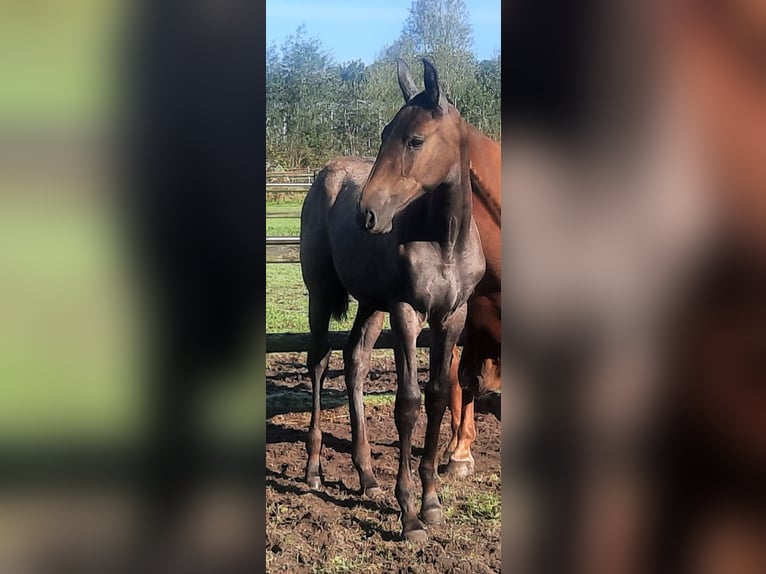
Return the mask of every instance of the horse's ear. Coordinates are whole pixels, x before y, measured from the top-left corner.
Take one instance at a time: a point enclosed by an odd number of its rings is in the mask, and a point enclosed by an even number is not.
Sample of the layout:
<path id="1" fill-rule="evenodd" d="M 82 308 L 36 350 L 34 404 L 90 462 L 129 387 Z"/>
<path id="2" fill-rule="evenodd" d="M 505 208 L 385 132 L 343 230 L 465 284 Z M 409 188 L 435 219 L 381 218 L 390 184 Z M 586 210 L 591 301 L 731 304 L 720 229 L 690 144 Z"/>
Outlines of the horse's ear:
<path id="1" fill-rule="evenodd" d="M 419 93 L 413 79 L 410 69 L 404 60 L 400 58 L 396 58 L 397 66 L 397 74 L 399 86 L 406 104 L 415 94 Z"/>
<path id="2" fill-rule="evenodd" d="M 424 78 L 425 90 L 434 106 L 444 108 L 442 95 L 440 93 L 440 89 L 438 79 L 438 75 L 433 65 L 427 60 L 423 58 L 424 72 Z"/>

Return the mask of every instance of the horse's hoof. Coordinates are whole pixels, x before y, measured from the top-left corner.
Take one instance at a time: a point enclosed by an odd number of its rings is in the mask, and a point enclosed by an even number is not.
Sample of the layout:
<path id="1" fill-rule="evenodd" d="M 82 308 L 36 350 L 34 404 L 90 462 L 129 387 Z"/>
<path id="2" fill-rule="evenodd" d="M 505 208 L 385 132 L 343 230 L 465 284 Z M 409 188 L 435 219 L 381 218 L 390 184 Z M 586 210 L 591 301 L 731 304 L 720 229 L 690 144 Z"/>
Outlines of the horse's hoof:
<path id="1" fill-rule="evenodd" d="M 407 542 L 414 543 L 422 543 L 426 542 L 428 537 L 426 532 L 424 528 L 415 529 L 403 532 L 403 537 Z"/>
<path id="2" fill-rule="evenodd" d="M 382 489 L 379 486 L 375 486 L 364 489 L 363 494 L 366 497 L 370 499 L 375 500 L 382 498 L 384 494 Z"/>
<path id="3" fill-rule="evenodd" d="M 322 491 L 322 482 L 320 477 L 315 476 L 311 477 L 306 477 L 306 481 L 310 489 L 314 491 Z"/>
<path id="4" fill-rule="evenodd" d="M 454 453 L 454 450 L 446 450 L 443 455 L 441 460 L 441 464 L 445 465 L 449 464 L 449 462 L 451 458 Z"/>
<path id="5" fill-rule="evenodd" d="M 467 460 L 456 460 L 452 459 L 447 466 L 446 473 L 451 476 L 459 478 L 464 478 L 474 474 L 474 461 L 472 458 Z"/>
<path id="6" fill-rule="evenodd" d="M 421 511 L 421 518 L 426 524 L 431 525 L 435 525 L 442 524 L 444 520 L 444 515 L 442 509 L 439 507 L 433 507 Z"/>

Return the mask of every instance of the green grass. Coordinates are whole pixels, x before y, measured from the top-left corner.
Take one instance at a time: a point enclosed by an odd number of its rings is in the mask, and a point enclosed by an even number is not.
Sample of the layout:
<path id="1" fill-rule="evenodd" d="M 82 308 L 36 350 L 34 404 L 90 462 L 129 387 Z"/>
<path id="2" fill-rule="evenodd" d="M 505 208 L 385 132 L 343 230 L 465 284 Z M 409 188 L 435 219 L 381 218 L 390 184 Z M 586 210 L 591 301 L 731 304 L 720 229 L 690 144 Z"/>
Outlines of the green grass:
<path id="1" fill-rule="evenodd" d="M 268 218 L 269 212 L 292 210 L 299 212 L 302 205 L 302 201 L 291 201 L 289 202 L 267 202 L 266 207 L 267 218 L 266 221 L 266 236 L 299 236 L 300 230 L 300 220 L 298 217 L 294 218 Z"/>
<path id="2" fill-rule="evenodd" d="M 482 492 L 470 493 L 462 506 L 461 511 L 466 520 L 482 520 L 499 521 L 501 516 L 501 495 L 497 492 L 492 492 L 486 493 Z"/>
<path id="3" fill-rule="evenodd" d="M 271 201 L 267 200 L 266 205 L 266 210 L 267 214 L 274 211 L 291 210 L 295 210 L 299 212 L 303 204 L 303 199 L 296 200 L 292 199 L 291 200 Z"/>
<path id="4" fill-rule="evenodd" d="M 383 406 L 394 405 L 396 398 L 396 392 L 382 392 L 371 394 L 369 393 L 365 394 L 364 399 L 365 404 L 372 406 L 376 405 Z"/>
<path id="5" fill-rule="evenodd" d="M 266 237 L 281 236 L 285 236 L 298 237 L 300 232 L 300 221 L 297 219 L 266 219 Z"/>
<path id="6" fill-rule="evenodd" d="M 308 317 L 308 292 L 303 282 L 299 264 L 267 264 L 266 269 L 266 333 L 273 333 L 289 332 L 294 333 L 305 333 L 309 332 Z M 350 302 L 349 309 L 346 319 L 339 321 L 331 320 L 329 329 L 335 331 L 350 330 L 359 304 L 352 298 Z M 390 328 L 389 320 L 387 316 L 384 323 L 384 328 Z"/>
<path id="7" fill-rule="evenodd" d="M 310 389 L 294 389 L 290 388 L 271 393 L 266 398 L 266 416 L 271 417 L 278 413 L 293 412 L 310 412 L 312 401 Z M 396 392 L 369 392 L 364 395 L 364 403 L 369 407 L 394 405 L 396 398 Z M 322 397 L 322 408 L 326 410 L 339 408 L 348 409 L 348 400 L 345 393 L 338 395 L 327 395 Z"/>
<path id="8" fill-rule="evenodd" d="M 303 282 L 300 264 L 266 264 L 266 333 L 273 333 L 289 332 L 294 333 L 309 333 L 308 316 L 308 292 Z M 330 330 L 337 331 L 350 330 L 359 304 L 352 298 L 350 302 L 347 317 L 341 321 L 330 320 Z M 390 330 L 390 322 L 387 314 L 382 328 Z"/>
<path id="9" fill-rule="evenodd" d="M 500 492 L 492 492 L 470 491 L 464 488 L 458 488 L 448 483 L 441 486 L 440 494 L 444 508 L 445 515 L 449 520 L 461 523 L 470 523 L 482 521 L 489 521 L 493 523 L 499 523 L 501 516 L 501 506 L 502 498 Z M 499 475 L 490 475 L 485 481 L 480 474 L 469 479 L 475 482 L 499 482 Z"/>
<path id="10" fill-rule="evenodd" d="M 308 332 L 308 294 L 302 278 L 300 264 L 266 264 L 266 332 Z M 266 236 L 298 236 L 300 232 L 300 219 L 293 219 L 269 218 L 268 214 L 276 210 L 291 209 L 299 209 L 302 202 L 266 202 Z"/>

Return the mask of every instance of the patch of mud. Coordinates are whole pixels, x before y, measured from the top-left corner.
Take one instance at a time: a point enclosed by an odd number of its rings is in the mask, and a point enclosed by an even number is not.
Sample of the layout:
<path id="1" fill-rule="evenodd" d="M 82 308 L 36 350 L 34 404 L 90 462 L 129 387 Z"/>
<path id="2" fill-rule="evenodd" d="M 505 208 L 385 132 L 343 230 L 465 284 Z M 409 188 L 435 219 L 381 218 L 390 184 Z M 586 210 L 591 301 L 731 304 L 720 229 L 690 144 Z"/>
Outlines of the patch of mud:
<path id="1" fill-rule="evenodd" d="M 396 388 L 392 354 L 388 351 L 375 351 L 370 376 L 365 386 L 367 423 L 375 473 L 385 494 L 381 500 L 371 501 L 359 495 L 359 480 L 351 460 L 351 442 L 347 402 L 340 353 L 333 354 L 323 396 L 323 418 L 324 446 L 322 456 L 325 487 L 321 493 L 310 492 L 303 479 L 306 459 L 305 434 L 309 424 L 311 399 L 304 354 L 270 355 L 267 360 L 266 531 L 266 556 L 268 572 L 315 573 L 357 572 L 468 573 L 499 572 L 501 560 L 500 523 L 501 478 L 500 469 L 500 421 L 488 412 L 477 412 L 476 425 L 478 436 L 474 451 L 476 474 L 466 480 L 442 476 L 440 492 L 446 517 L 444 524 L 428 528 L 429 540 L 420 546 L 400 541 L 399 507 L 393 494 L 398 463 L 398 437 L 393 418 L 394 395 Z M 417 469 L 422 451 L 426 419 L 422 409 L 414 436 L 413 468 Z M 443 421 L 440 442 L 443 449 L 450 437 L 449 409 Z M 424 386 L 427 379 L 427 354 L 420 353 L 419 379 Z M 419 490 L 419 478 L 415 472 L 415 481 Z"/>

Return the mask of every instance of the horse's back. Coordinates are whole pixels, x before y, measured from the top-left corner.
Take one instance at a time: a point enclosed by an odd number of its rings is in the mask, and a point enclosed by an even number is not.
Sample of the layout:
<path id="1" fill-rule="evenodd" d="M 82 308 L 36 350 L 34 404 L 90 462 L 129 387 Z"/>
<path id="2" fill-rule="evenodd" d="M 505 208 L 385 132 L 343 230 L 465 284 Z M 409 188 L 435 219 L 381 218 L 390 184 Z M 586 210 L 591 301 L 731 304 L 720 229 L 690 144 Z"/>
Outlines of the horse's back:
<path id="1" fill-rule="evenodd" d="M 500 145 L 472 127 L 470 144 L 471 156 L 471 181 L 473 196 L 473 217 L 478 228 L 486 264 L 486 271 L 469 300 L 465 331 L 465 343 L 461 362 L 465 370 L 482 383 L 473 390 L 479 393 L 489 390 L 498 390 L 500 386 L 500 374 L 499 370 L 501 330 L 500 296 L 501 286 L 501 166 Z"/>
<path id="2" fill-rule="evenodd" d="M 472 214 L 478 228 L 486 263 L 486 273 L 476 291 L 489 293 L 500 292 L 501 264 L 501 205 L 502 199 L 501 176 L 501 146 L 469 124 L 470 141 L 469 146 L 471 158 L 470 173 L 473 196 Z"/>
<path id="3" fill-rule="evenodd" d="M 304 201 L 301 214 L 301 237 L 307 236 L 307 241 L 314 233 L 320 233 L 326 236 L 327 224 L 329 212 L 341 191 L 350 184 L 361 188 L 371 169 L 372 165 L 371 161 L 353 157 L 338 157 L 327 163 L 317 175 Z"/>

